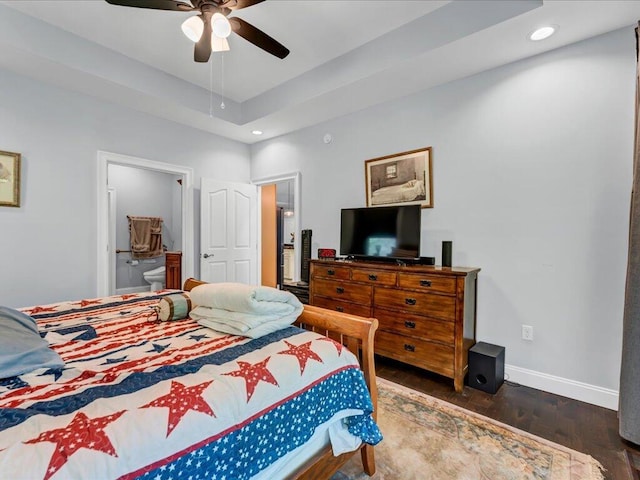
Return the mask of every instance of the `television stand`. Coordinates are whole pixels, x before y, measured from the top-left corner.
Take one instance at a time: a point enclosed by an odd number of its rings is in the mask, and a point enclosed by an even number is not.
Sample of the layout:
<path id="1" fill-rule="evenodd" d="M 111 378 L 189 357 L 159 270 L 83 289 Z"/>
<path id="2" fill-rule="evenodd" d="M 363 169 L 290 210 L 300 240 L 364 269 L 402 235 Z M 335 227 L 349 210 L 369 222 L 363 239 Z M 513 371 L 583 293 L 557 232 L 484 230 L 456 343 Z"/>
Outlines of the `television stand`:
<path id="1" fill-rule="evenodd" d="M 359 260 L 354 262 L 322 260 L 311 260 L 309 299 L 310 304 L 336 311 L 378 319 L 379 326 L 375 339 L 375 353 L 437 373 L 453 379 L 455 390 L 461 393 L 468 368 L 468 349 L 475 344 L 476 290 L 478 268 L 428 266 L 419 264 L 407 265 Z"/>

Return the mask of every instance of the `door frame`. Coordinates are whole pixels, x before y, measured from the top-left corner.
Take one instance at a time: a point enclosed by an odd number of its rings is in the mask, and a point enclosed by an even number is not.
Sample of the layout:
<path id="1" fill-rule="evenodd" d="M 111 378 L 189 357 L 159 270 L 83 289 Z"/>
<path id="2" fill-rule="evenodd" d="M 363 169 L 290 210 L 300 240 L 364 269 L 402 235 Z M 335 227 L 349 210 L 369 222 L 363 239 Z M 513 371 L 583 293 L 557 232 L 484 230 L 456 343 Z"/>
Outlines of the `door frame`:
<path id="1" fill-rule="evenodd" d="M 294 226 L 296 234 L 294 236 L 294 261 L 295 259 L 293 281 L 296 282 L 300 281 L 301 259 L 301 236 L 300 232 L 301 220 L 301 171 L 296 171 L 267 177 L 252 179 L 252 183 L 260 187 L 264 185 L 272 184 L 287 180 L 294 180 Z M 259 261 L 257 262 L 258 272 L 258 278 L 261 278 L 262 260 L 261 250 L 262 246 L 262 242 L 260 236 L 258 236 L 258 245 Z M 258 217 L 258 232 L 262 232 L 262 219 L 260 214 Z M 260 199 L 260 193 L 257 198 Z"/>
<path id="2" fill-rule="evenodd" d="M 104 151 L 98 151 L 97 156 L 97 286 L 97 297 L 109 296 L 113 268 L 109 266 L 116 252 L 111 250 L 110 233 L 109 203 L 108 180 L 108 166 L 112 164 L 183 176 L 182 178 L 182 278 L 194 277 L 194 246 L 193 189 L 194 173 L 192 168 L 178 165 L 169 164 L 141 158 Z"/>
<path id="3" fill-rule="evenodd" d="M 108 245 L 116 245 L 116 221 L 117 193 L 115 188 L 110 188 L 107 184 L 108 206 L 108 235 L 109 241 Z M 115 294 L 116 290 L 116 265 L 117 261 L 115 249 L 109 249 L 108 253 L 109 257 L 109 261 L 108 265 L 109 271 L 109 280 L 108 291 Z"/>

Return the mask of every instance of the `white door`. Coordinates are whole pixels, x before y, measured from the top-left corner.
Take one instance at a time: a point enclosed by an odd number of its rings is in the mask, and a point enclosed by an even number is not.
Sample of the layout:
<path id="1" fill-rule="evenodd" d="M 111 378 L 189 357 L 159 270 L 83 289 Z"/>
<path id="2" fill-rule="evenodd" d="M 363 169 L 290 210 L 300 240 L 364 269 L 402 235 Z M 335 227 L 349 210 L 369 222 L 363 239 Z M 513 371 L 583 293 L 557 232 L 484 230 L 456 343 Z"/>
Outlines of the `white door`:
<path id="1" fill-rule="evenodd" d="M 224 182 L 203 178 L 201 188 L 201 240 L 200 273 L 201 279 L 207 282 L 234 282 L 257 285 L 257 189 L 256 185 Z"/>

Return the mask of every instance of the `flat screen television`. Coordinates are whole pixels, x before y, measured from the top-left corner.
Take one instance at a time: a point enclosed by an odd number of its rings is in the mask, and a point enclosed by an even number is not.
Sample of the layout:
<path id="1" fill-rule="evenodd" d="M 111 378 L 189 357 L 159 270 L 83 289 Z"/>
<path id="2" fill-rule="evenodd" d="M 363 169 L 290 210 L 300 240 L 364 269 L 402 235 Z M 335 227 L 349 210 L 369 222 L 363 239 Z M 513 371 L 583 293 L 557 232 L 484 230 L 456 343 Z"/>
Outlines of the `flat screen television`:
<path id="1" fill-rule="evenodd" d="M 408 205 L 406 206 L 397 206 L 341 209 L 341 228 L 340 255 L 358 258 L 386 260 L 415 258 L 419 257 L 421 224 L 421 205 Z"/>

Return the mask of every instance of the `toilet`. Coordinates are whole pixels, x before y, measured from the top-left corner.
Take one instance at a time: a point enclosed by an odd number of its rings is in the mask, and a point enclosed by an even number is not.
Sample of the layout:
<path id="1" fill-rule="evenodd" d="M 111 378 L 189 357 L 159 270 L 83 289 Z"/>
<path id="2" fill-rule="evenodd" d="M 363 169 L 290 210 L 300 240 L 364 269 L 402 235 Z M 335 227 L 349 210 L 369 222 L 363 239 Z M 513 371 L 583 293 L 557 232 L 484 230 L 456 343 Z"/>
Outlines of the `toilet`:
<path id="1" fill-rule="evenodd" d="M 150 284 L 150 291 L 156 291 L 164 289 L 165 279 L 165 273 L 166 269 L 165 266 L 162 266 L 145 272 L 144 271 L 143 276 L 146 282 Z"/>

